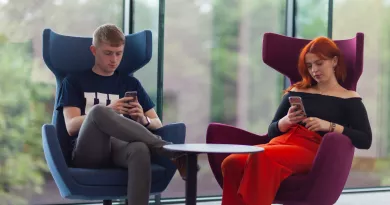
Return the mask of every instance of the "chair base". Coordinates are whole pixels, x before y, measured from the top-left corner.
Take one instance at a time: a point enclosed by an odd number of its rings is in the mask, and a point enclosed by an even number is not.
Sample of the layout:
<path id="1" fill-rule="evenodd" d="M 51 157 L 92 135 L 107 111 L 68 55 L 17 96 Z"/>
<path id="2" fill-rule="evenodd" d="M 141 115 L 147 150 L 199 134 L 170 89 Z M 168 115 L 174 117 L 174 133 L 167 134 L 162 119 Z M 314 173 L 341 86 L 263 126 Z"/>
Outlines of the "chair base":
<path id="1" fill-rule="evenodd" d="M 155 205 L 161 205 L 161 194 L 156 194 L 158 195 L 155 195 L 154 199 L 155 197 Z"/>
<path id="2" fill-rule="evenodd" d="M 103 205 L 112 205 L 112 200 L 103 200 Z"/>
<path id="3" fill-rule="evenodd" d="M 153 204 L 157 205 L 161 205 L 161 194 L 158 194 L 154 196 L 155 200 L 155 203 Z M 112 200 L 103 200 L 103 205 L 112 205 Z M 125 205 L 128 205 L 128 199 L 125 200 Z"/>

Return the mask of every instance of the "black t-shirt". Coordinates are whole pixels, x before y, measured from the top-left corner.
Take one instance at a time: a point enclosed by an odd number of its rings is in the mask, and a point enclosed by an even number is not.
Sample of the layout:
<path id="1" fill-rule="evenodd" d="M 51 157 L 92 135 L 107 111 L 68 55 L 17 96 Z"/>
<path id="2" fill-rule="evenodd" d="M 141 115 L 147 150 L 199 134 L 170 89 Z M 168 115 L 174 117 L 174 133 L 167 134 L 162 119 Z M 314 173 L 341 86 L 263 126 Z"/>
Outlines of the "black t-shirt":
<path id="1" fill-rule="evenodd" d="M 288 97 L 293 96 L 298 96 L 302 98 L 303 104 L 308 117 L 315 117 L 344 126 L 343 134 L 349 137 L 356 148 L 367 149 L 370 147 L 372 140 L 372 134 L 367 112 L 361 98 L 360 97 L 344 98 L 311 93 L 290 91 L 285 94 L 269 127 L 268 134 L 271 139 L 283 134 L 278 127 L 278 121 L 286 115 L 290 107 Z M 328 132 L 317 132 L 322 136 Z"/>
<path id="2" fill-rule="evenodd" d="M 137 97 L 140 104 L 145 112 L 153 108 L 155 105 L 146 92 L 137 78 L 121 74 L 117 70 L 112 76 L 102 76 L 95 73 L 91 70 L 79 74 L 67 76 L 63 81 L 61 86 L 57 110 L 62 111 L 61 109 L 66 106 L 71 106 L 80 108 L 82 115 L 88 114 L 88 112 L 95 104 L 109 105 L 112 101 L 123 97 L 126 91 L 137 91 Z"/>

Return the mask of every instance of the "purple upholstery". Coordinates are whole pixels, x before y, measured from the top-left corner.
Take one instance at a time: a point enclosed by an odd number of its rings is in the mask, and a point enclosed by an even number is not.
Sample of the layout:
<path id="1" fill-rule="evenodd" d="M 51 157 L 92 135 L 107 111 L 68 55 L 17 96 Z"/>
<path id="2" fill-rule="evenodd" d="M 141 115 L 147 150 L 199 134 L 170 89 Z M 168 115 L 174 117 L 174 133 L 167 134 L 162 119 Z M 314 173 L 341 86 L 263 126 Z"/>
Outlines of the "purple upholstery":
<path id="1" fill-rule="evenodd" d="M 297 69 L 299 56 L 301 49 L 311 40 L 294 38 L 272 33 L 265 33 L 263 37 L 263 44 L 262 55 L 264 63 L 283 74 L 290 79 L 290 82 L 294 83 L 302 79 L 301 78 Z M 362 73 L 363 69 L 364 33 L 357 33 L 355 38 L 344 40 L 334 40 L 342 52 L 347 68 L 347 77 L 345 81 L 342 85 L 347 89 L 352 90 L 356 90 L 357 83 Z"/>
<path id="2" fill-rule="evenodd" d="M 287 205 L 327 205 L 334 204 L 338 199 L 344 187 L 350 171 L 352 163 L 355 148 L 348 137 L 344 135 L 336 133 L 329 133 L 324 136 L 318 152 L 316 156 L 312 170 L 308 174 L 302 175 L 294 175 L 283 181 L 274 202 Z M 297 69 L 298 59 L 300 51 L 310 40 L 293 38 L 271 33 L 265 33 L 263 40 L 263 60 L 266 64 L 288 77 L 293 84 L 301 79 Z M 335 40 L 344 55 L 347 68 L 347 78 L 343 85 L 346 89 L 356 90 L 357 82 L 362 73 L 363 67 L 363 56 L 364 34 L 358 32 L 356 37 L 348 40 Z M 267 143 L 269 139 L 266 135 L 257 135 L 232 126 L 216 123 L 212 123 L 208 126 L 206 143 L 237 144 L 254 145 Z M 209 162 L 214 175 L 221 188 L 223 183 L 221 169 L 221 163 L 229 154 L 208 154 Z"/>

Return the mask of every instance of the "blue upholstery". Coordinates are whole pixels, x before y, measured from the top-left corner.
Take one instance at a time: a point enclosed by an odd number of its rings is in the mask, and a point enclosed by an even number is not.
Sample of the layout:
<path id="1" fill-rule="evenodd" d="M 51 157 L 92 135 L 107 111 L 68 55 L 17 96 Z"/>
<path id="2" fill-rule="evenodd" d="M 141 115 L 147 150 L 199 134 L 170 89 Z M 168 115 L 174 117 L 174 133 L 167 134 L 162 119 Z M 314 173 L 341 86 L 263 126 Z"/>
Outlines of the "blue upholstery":
<path id="1" fill-rule="evenodd" d="M 125 198 L 127 193 L 127 170 L 122 168 L 100 169 L 91 169 L 75 168 L 71 166 L 70 155 L 71 157 L 71 142 L 72 138 L 66 132 L 64 120 L 62 113 L 54 110 L 53 114 L 52 123 L 43 125 L 42 130 L 42 138 L 44 153 L 48 166 L 62 197 L 72 199 L 99 200 L 108 200 Z M 44 60 L 49 69 L 54 73 L 57 82 L 56 87 L 56 98 L 54 107 L 56 107 L 59 93 L 59 88 L 64 77 L 70 73 L 75 73 L 89 69 L 91 69 L 94 63 L 94 59 L 89 49 L 92 42 L 92 38 L 67 36 L 58 34 L 46 28 L 43 33 L 43 54 Z M 151 31 L 146 30 L 138 33 L 127 35 L 124 55 L 121 63 L 118 68 L 123 73 L 131 75 L 150 61 L 152 53 L 152 36 Z M 151 194 L 159 194 L 165 190 L 174 175 L 176 168 L 170 160 L 161 156 L 152 156 L 152 183 Z M 178 144 L 184 143 L 186 129 L 184 123 L 173 123 L 165 126 L 155 131 L 155 134 L 161 135 L 163 139 Z"/>
<path id="2" fill-rule="evenodd" d="M 127 184 L 127 177 L 127 170 L 123 169 L 104 169 L 97 172 L 93 169 L 75 168 L 70 168 L 69 170 L 71 175 L 78 183 L 86 185 L 99 186 L 103 185 L 108 186 L 126 186 Z M 161 166 L 156 164 L 152 164 L 153 178 L 160 179 L 164 177 L 165 168 Z"/>

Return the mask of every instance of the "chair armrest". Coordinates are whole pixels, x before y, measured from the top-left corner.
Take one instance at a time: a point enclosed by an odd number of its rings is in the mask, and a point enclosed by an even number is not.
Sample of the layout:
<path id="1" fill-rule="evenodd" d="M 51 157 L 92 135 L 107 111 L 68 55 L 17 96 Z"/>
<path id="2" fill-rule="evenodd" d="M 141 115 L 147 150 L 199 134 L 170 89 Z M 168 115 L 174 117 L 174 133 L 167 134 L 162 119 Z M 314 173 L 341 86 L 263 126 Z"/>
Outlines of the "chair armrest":
<path id="1" fill-rule="evenodd" d="M 212 123 L 208 126 L 206 138 L 206 143 L 211 144 L 231 144 L 250 145 L 254 145 L 268 143 L 269 141 L 268 135 L 259 135 L 237 128 L 233 126 L 217 123 Z M 221 167 L 222 161 L 230 154 L 208 154 L 209 164 L 216 179 L 222 189 L 223 181 Z"/>
<path id="2" fill-rule="evenodd" d="M 185 124 L 183 123 L 173 123 L 164 126 L 152 132 L 155 134 L 161 136 L 163 140 L 174 143 L 175 144 L 182 144 L 185 142 L 186 128 Z"/>
<path id="3" fill-rule="evenodd" d="M 343 189 L 347 180 L 352 164 L 355 148 L 348 137 L 342 134 L 333 132 L 324 135 L 324 136 L 317 154 L 314 160 L 314 163 L 312 169 L 309 174 L 310 180 L 312 183 L 310 186 L 310 192 L 307 198 L 311 201 L 319 198 L 323 193 L 327 193 L 327 203 L 324 204 L 334 204 L 337 200 Z"/>
<path id="4" fill-rule="evenodd" d="M 185 142 L 186 128 L 186 127 L 184 123 L 173 123 L 164 126 L 152 132 L 155 134 L 161 136 L 163 140 L 174 143 L 175 144 L 182 144 Z M 171 160 L 165 157 L 161 156 L 153 155 L 152 158 L 153 163 L 159 164 L 159 165 L 164 167 L 169 170 L 170 170 L 169 176 L 172 175 L 172 178 L 175 171 L 176 171 L 176 167 L 171 161 Z"/>
<path id="5" fill-rule="evenodd" d="M 230 144 L 251 145 L 264 144 L 269 142 L 269 139 L 267 134 L 263 135 L 258 135 L 229 125 L 218 123 L 212 123 L 208 126 L 206 138 L 206 143 L 213 144 Z"/>
<path id="6" fill-rule="evenodd" d="M 65 161 L 57 136 L 56 130 L 54 125 L 48 124 L 44 124 L 42 127 L 42 139 L 44 154 L 46 160 L 50 171 L 60 191 L 61 196 L 65 197 L 71 195 L 70 191 L 68 187 L 71 187 L 71 183 L 74 183 L 73 179 L 68 171 L 68 167 Z"/>

